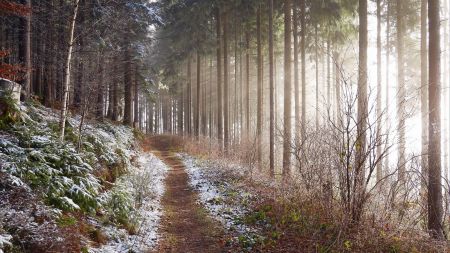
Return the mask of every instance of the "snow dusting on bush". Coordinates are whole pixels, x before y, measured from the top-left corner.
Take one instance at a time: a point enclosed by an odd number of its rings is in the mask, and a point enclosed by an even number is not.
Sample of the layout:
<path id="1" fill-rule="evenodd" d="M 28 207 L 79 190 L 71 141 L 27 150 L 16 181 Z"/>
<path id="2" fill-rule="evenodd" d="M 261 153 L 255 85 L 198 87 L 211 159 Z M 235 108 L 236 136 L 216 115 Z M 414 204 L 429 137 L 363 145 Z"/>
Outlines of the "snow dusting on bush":
<path id="1" fill-rule="evenodd" d="M 93 248 L 89 251 L 93 253 L 124 252 L 146 252 L 151 249 L 156 245 L 158 237 L 158 227 L 162 212 L 160 201 L 164 191 L 164 180 L 168 167 L 160 160 L 151 154 L 141 155 L 138 161 L 138 166 L 133 169 L 129 174 L 119 179 L 114 188 L 102 196 L 103 201 L 109 202 L 117 190 L 126 195 L 137 208 L 130 211 L 130 215 L 135 222 L 136 228 L 136 233 L 131 235 L 124 229 L 120 229 L 114 226 L 107 226 L 100 229 L 107 235 L 109 240 L 107 244 L 99 248 Z M 101 225 L 96 221 L 92 221 L 97 227 Z"/>
<path id="2" fill-rule="evenodd" d="M 0 133 L 0 251 L 20 248 L 37 252 L 43 252 L 50 247 L 59 252 L 84 252 L 90 248 L 90 252 L 115 252 L 126 251 L 141 252 L 153 247 L 157 239 L 157 228 L 161 214 L 160 198 L 164 191 L 163 180 L 167 167 L 153 155 L 140 153 L 137 146 L 134 132 L 131 128 L 105 120 L 104 122 L 86 121 L 80 129 L 80 116 L 67 117 L 65 142 L 59 142 L 59 112 L 39 105 L 22 106 L 19 121 L 1 127 Z M 91 248 L 95 241 L 96 246 L 106 244 L 97 249 Z"/>
<path id="3" fill-rule="evenodd" d="M 79 138 L 77 119 L 69 118 L 66 133 L 66 140 L 63 144 L 58 138 L 59 130 L 57 112 L 41 106 L 22 106 L 21 121 L 0 132 L 0 170 L 15 177 L 18 184 L 26 184 L 41 191 L 48 202 L 52 205 L 66 211 L 81 210 L 87 212 L 93 212 L 100 206 L 97 197 L 101 187 L 101 179 L 94 175 L 96 170 L 105 167 L 119 166 L 125 168 L 130 167 L 130 160 L 133 155 L 131 150 L 134 139 L 131 129 L 121 126 L 114 126 L 108 122 L 92 124 L 86 124 L 82 132 L 82 151 L 77 150 L 76 145 Z"/>

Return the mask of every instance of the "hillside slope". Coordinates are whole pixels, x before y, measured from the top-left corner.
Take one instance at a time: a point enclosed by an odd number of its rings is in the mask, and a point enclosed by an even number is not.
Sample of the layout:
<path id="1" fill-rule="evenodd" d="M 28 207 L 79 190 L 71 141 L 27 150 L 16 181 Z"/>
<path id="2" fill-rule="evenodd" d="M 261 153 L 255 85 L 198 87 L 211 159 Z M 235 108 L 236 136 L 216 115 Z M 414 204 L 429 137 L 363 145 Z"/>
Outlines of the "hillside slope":
<path id="1" fill-rule="evenodd" d="M 62 144 L 58 139 L 58 112 L 39 105 L 21 105 L 19 115 L 14 121 L 8 120 L 1 121 L 0 139 L 0 251 L 11 252 L 79 252 L 106 243 L 118 234 L 124 237 L 130 234 L 138 234 L 139 225 L 143 222 L 141 213 L 147 210 L 155 210 L 152 222 L 156 224 L 159 216 L 157 211 L 158 197 L 163 191 L 162 187 L 149 189 L 150 183 L 154 185 L 161 181 L 165 168 L 156 158 L 149 154 L 145 155 L 140 152 L 135 132 L 130 128 L 107 121 L 101 122 L 91 121 L 80 128 L 80 116 L 69 117 L 67 121 L 66 140 Z M 149 228 L 154 230 L 158 226 L 154 225 Z"/>

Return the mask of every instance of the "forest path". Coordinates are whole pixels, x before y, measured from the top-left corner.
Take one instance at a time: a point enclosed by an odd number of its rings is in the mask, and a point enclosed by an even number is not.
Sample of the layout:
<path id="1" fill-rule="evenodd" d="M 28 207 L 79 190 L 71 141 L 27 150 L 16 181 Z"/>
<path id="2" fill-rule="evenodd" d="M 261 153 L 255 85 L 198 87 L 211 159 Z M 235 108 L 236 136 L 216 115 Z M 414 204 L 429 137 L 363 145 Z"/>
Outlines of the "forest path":
<path id="1" fill-rule="evenodd" d="M 162 198 L 162 204 L 164 211 L 160 229 L 161 239 L 157 248 L 154 252 L 187 253 L 214 253 L 227 252 L 224 246 L 224 240 L 225 234 L 220 224 L 208 217 L 207 212 L 198 202 L 198 194 L 189 184 L 189 177 L 183 163 L 176 155 L 174 151 L 177 147 L 175 139 L 169 136 L 157 136 L 147 138 L 142 145 L 146 151 L 152 152 L 170 167 L 165 180 L 165 192 Z"/>

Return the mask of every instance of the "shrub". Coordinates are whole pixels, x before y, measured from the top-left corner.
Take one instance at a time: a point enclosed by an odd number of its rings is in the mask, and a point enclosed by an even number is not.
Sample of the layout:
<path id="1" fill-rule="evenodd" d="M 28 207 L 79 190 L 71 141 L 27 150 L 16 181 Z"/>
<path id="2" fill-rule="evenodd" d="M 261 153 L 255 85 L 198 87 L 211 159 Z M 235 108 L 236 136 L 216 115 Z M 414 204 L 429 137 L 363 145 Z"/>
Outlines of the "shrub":
<path id="1" fill-rule="evenodd" d="M 101 205 L 98 199 L 98 193 L 101 187 L 99 179 L 94 175 L 95 169 L 99 169 L 101 164 L 106 164 L 113 172 L 115 178 L 122 174 L 129 165 L 129 158 L 122 149 L 129 148 L 131 141 L 126 138 L 122 137 L 120 145 L 115 143 L 114 128 L 108 129 L 114 133 L 105 134 L 102 129 L 90 127 L 85 139 L 85 147 L 93 148 L 78 152 L 74 146 L 78 139 L 78 134 L 73 126 L 75 122 L 69 117 L 66 132 L 66 143 L 61 143 L 58 138 L 59 131 L 58 120 L 58 115 L 38 105 L 34 107 L 27 107 L 22 115 L 24 120 L 10 125 L 7 132 L 11 138 L 0 138 L 0 159 L 5 161 L 2 170 L 8 173 L 23 179 L 34 188 L 39 189 L 48 203 L 62 210 L 69 211 L 79 210 L 85 212 L 94 213 Z M 131 131 L 123 127 L 121 134 L 132 138 Z M 100 133 L 108 137 L 103 139 L 96 136 Z"/>
<path id="2" fill-rule="evenodd" d="M 107 211 L 109 221 L 127 226 L 130 222 L 131 214 L 134 209 L 134 205 L 133 199 L 131 194 L 128 190 L 121 186 L 117 186 L 112 189 L 106 196 L 105 203 L 105 207 Z"/>

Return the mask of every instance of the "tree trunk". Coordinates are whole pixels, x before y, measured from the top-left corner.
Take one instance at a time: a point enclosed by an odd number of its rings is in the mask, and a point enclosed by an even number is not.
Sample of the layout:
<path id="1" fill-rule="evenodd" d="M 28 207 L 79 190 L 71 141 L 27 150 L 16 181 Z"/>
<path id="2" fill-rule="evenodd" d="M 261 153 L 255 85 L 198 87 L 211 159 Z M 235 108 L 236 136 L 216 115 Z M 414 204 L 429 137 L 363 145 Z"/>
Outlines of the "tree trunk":
<path id="1" fill-rule="evenodd" d="M 405 177 L 405 117 L 405 91 L 404 68 L 404 41 L 403 8 L 402 6 L 405 2 L 401 0 L 397 0 L 397 40 L 397 50 L 398 72 L 398 87 L 397 118 L 398 121 L 397 130 L 399 134 L 399 144 L 398 157 L 399 155 L 398 164 L 399 168 L 398 173 L 398 177 L 400 181 L 404 181 Z"/>
<path id="2" fill-rule="evenodd" d="M 298 37 L 299 33 L 298 28 L 299 28 L 298 13 L 298 1 L 295 1 L 293 5 L 293 26 L 294 48 L 294 100 L 295 107 L 294 105 L 295 110 L 294 139 L 297 147 L 300 142 L 300 133 L 299 129 L 300 125 L 300 92 L 299 81 L 300 83 L 299 76 L 299 58 L 298 60 L 299 52 L 299 44 Z"/>
<path id="3" fill-rule="evenodd" d="M 134 80 L 134 123 L 134 128 L 139 128 L 140 117 L 140 112 L 139 107 L 140 103 L 139 94 L 139 76 L 137 64 L 135 64 L 134 75 L 135 73 Z"/>
<path id="4" fill-rule="evenodd" d="M 428 163 L 427 159 L 428 147 L 428 76 L 427 35 L 427 0 L 421 0 L 421 17 L 420 21 L 421 31 L 421 46 L 420 50 L 421 68 L 421 112 L 422 122 L 421 120 L 422 132 L 421 136 L 422 144 L 422 153 L 421 162 L 422 174 L 424 178 L 428 178 Z M 426 186 L 425 181 L 422 185 L 424 189 Z"/>
<path id="5" fill-rule="evenodd" d="M 187 131 L 189 136 L 191 136 L 192 132 L 192 87 L 192 73 L 191 62 L 191 58 L 189 55 L 188 59 L 187 74 L 188 81 L 187 92 L 188 96 L 187 103 L 187 123 L 186 121 L 187 127 Z"/>
<path id="6" fill-rule="evenodd" d="M 441 126 L 440 109 L 441 97 L 440 74 L 440 19 L 439 0 L 428 0 L 429 38 L 429 124 L 429 155 L 428 159 L 429 165 L 428 200 L 428 227 L 432 236 L 437 239 L 444 239 L 442 219 L 443 217 L 442 196 L 441 175 Z"/>
<path id="7" fill-rule="evenodd" d="M 217 132 L 219 143 L 220 148 L 222 148 L 223 142 L 222 143 L 223 137 L 223 131 L 222 102 L 222 59 L 221 61 L 222 54 L 221 50 L 222 46 L 222 35 L 221 28 L 222 30 L 220 9 L 216 9 L 216 35 L 217 37 L 216 44 L 217 70 Z"/>
<path id="8" fill-rule="evenodd" d="M 206 85 L 208 81 L 211 82 L 211 79 L 207 80 L 207 76 L 208 62 L 206 56 L 203 65 L 203 81 L 204 79 L 202 86 L 202 116 L 201 120 L 202 134 L 204 137 L 208 136 L 207 129 L 207 95 L 206 91 L 207 85 Z"/>
<path id="9" fill-rule="evenodd" d="M 146 109 L 146 101 L 145 97 L 142 96 L 141 98 L 141 102 L 139 104 L 139 128 L 144 134 L 145 132 L 144 124 L 146 120 L 144 117 L 144 116 Z"/>
<path id="10" fill-rule="evenodd" d="M 113 95 L 113 118 L 112 116 L 113 121 L 119 121 L 119 79 L 117 75 L 118 71 L 118 69 L 117 64 L 114 64 L 113 69 L 113 91 L 112 89 Z M 117 63 L 119 58 L 119 57 L 117 57 L 116 60 Z"/>
<path id="11" fill-rule="evenodd" d="M 358 223 L 361 217 L 362 211 L 362 205 L 365 191 L 364 187 L 365 173 L 366 147 L 366 136 L 368 112 L 367 83 L 367 59 L 368 37 L 367 4 L 367 0 L 359 0 L 359 57 L 358 80 L 357 100 L 358 104 L 357 121 L 356 160 L 354 183 L 355 191 L 354 202 L 352 208 L 352 221 Z"/>
<path id="12" fill-rule="evenodd" d="M 290 175 L 291 165 L 291 151 L 290 147 L 291 143 L 291 7 L 292 3 L 291 0 L 285 0 L 284 13 L 284 24 L 285 28 L 284 35 L 285 42 L 284 43 L 284 66 L 285 70 L 284 75 L 284 124 L 283 149 L 283 166 L 282 175 L 284 180 L 288 179 Z"/>
<path id="13" fill-rule="evenodd" d="M 97 117 L 99 120 L 103 120 L 104 114 L 104 87 L 103 78 L 104 72 L 103 74 L 104 68 L 104 62 L 102 57 L 99 61 L 99 71 L 98 75 L 99 75 L 98 81 L 97 92 L 97 109 L 96 111 Z"/>
<path id="14" fill-rule="evenodd" d="M 318 40 L 318 25 L 316 24 L 314 29 L 315 47 L 315 85 L 316 83 L 315 92 L 316 90 L 315 97 L 315 106 L 316 104 L 315 113 L 315 123 L 316 131 L 318 131 L 319 127 L 319 64 L 318 45 L 319 47 Z"/>
<path id="15" fill-rule="evenodd" d="M 238 115 L 239 117 L 238 98 L 238 45 L 238 34 L 237 15 L 237 11 L 234 11 L 234 106 L 233 111 L 234 115 L 233 120 L 233 141 L 235 145 L 239 142 L 239 138 L 238 129 L 239 120 Z"/>
<path id="16" fill-rule="evenodd" d="M 261 4 L 259 4 L 257 11 L 257 62 L 258 60 L 257 67 L 257 129 L 256 133 L 257 133 L 256 137 L 257 141 L 257 153 L 258 167 L 261 171 L 262 167 L 262 110 L 263 112 L 262 103 L 263 82 L 262 80 L 263 76 L 262 70 L 263 66 L 262 57 L 262 45 L 261 22 Z"/>
<path id="17" fill-rule="evenodd" d="M 149 103 L 148 116 L 148 126 L 150 134 L 153 134 L 154 132 L 154 103 L 152 102 Z"/>
<path id="18" fill-rule="evenodd" d="M 160 135 L 162 127 L 160 126 L 162 125 L 161 120 L 161 112 L 162 106 L 161 97 L 159 97 L 156 104 L 155 105 L 155 133 Z"/>
<path id="19" fill-rule="evenodd" d="M 449 88 L 447 83 L 448 79 L 448 71 L 449 55 L 448 52 L 448 44 L 449 40 L 448 35 L 448 23 L 449 25 L 448 18 L 448 0 L 443 0 L 443 5 L 442 9 L 444 16 L 441 24 L 443 27 L 444 32 L 443 33 L 443 37 L 444 37 L 442 50 L 443 56 L 442 54 L 443 59 L 442 76 L 444 77 L 441 84 L 443 92 L 443 104 L 443 108 L 449 108 L 448 100 L 447 100 L 449 92 Z M 448 118 L 447 119 L 446 109 L 441 109 L 443 110 L 442 127 L 443 151 L 443 175 L 445 180 L 448 180 L 449 176 L 448 171 L 448 157 L 449 153 L 448 146 L 449 141 L 448 138 L 448 130 L 446 122 L 447 122 Z M 447 195 L 447 191 L 443 198 L 447 199 L 448 193 Z"/>
<path id="20" fill-rule="evenodd" d="M 229 100 L 228 96 L 229 90 L 229 75 L 228 68 L 229 70 L 228 48 L 228 32 L 227 15 L 228 14 L 224 13 L 223 18 L 223 35 L 224 57 L 224 99 L 224 116 L 223 114 L 224 120 L 224 146 L 225 152 L 228 152 L 229 138 Z"/>
<path id="21" fill-rule="evenodd" d="M 269 132 L 270 130 L 269 137 L 269 173 L 271 178 L 274 178 L 275 171 L 274 166 L 274 136 L 275 126 L 274 117 L 275 113 L 274 108 L 274 29 L 273 25 L 274 5 L 273 0 L 269 0 L 269 76 L 270 74 L 269 82 L 270 88 L 269 86 L 270 94 L 270 123 Z M 297 98 L 297 92 L 296 95 Z M 297 106 L 297 101 L 296 104 Z"/>
<path id="22" fill-rule="evenodd" d="M 25 69 L 25 73 L 23 82 L 23 86 L 25 93 L 26 99 L 30 98 L 31 92 L 32 65 L 31 52 L 31 27 L 32 15 L 31 11 L 30 13 L 24 17 L 23 24 L 23 46 L 22 51 L 23 57 L 22 61 L 24 65 Z M 31 0 L 24 0 L 24 4 L 28 9 L 32 10 Z"/>
<path id="23" fill-rule="evenodd" d="M 386 87 L 386 111 L 387 115 L 391 115 L 390 114 L 389 107 L 390 99 L 390 91 L 389 93 L 390 85 L 390 75 L 389 77 L 390 71 L 390 36 L 391 38 L 390 31 L 390 24 L 391 26 L 390 17 L 390 1 L 386 1 L 386 6 L 387 4 L 386 11 Z M 385 125 L 386 129 L 386 147 L 388 147 L 390 142 L 389 137 L 389 116 L 387 116 L 386 119 Z M 389 170 L 389 152 L 387 152 L 385 159 L 385 166 L 386 170 Z"/>
<path id="24" fill-rule="evenodd" d="M 53 57 L 51 56 L 47 53 L 45 53 L 44 57 L 45 61 L 45 71 L 44 78 L 43 80 L 45 84 L 44 87 L 44 105 L 48 107 L 53 103 L 53 92 L 52 94 L 54 84 L 54 80 L 52 79 L 53 65 Z M 51 40 L 52 42 L 52 34 L 54 31 L 54 26 L 55 25 L 51 24 L 47 32 L 46 38 L 44 41 L 47 49 L 49 46 Z M 49 4 L 50 14 L 52 9 L 53 11 L 53 4 Z M 49 51 L 45 50 L 45 52 Z"/>
<path id="25" fill-rule="evenodd" d="M 306 137 L 306 37 L 305 39 L 306 31 L 306 0 L 300 0 L 300 16 L 301 30 L 300 28 L 301 44 L 300 48 L 301 54 L 301 67 L 302 89 L 302 95 L 301 101 L 302 99 L 301 128 L 301 137 L 303 141 Z"/>
<path id="26" fill-rule="evenodd" d="M 197 52 L 197 68 L 196 75 L 197 73 L 196 84 L 196 104 L 194 120 L 194 133 L 197 138 L 199 137 L 200 131 L 200 116 L 201 88 L 201 57 L 199 52 Z"/>
<path id="27" fill-rule="evenodd" d="M 329 37 L 327 39 L 327 43 L 326 52 L 327 50 L 326 56 L 327 72 L 326 76 L 327 80 L 327 109 L 330 105 L 331 107 L 331 60 L 330 62 L 331 54 L 331 41 Z"/>
<path id="28" fill-rule="evenodd" d="M 81 103 L 82 99 L 83 87 L 84 80 L 83 79 L 84 69 L 84 65 L 82 52 L 78 52 L 78 61 L 77 72 L 76 81 L 74 86 L 73 97 L 74 95 L 73 102 L 73 106 L 78 109 L 82 106 Z M 83 40 L 81 36 L 79 39 L 79 45 L 80 51 L 82 51 L 83 45 Z"/>
<path id="29" fill-rule="evenodd" d="M 246 127 L 246 132 L 247 138 L 249 137 L 250 133 L 250 33 L 246 31 L 246 97 L 246 107 L 245 111 Z"/>
<path id="30" fill-rule="evenodd" d="M 113 119 L 113 106 L 114 106 L 113 102 L 114 98 L 113 94 L 114 84 L 114 78 L 113 78 L 109 81 L 108 86 L 108 106 L 107 117 L 111 119 Z"/>
<path id="31" fill-rule="evenodd" d="M 133 122 L 133 116 L 132 118 L 133 111 L 132 104 L 132 86 L 133 86 L 131 73 L 132 69 L 131 64 L 132 66 L 131 59 L 130 50 L 128 47 L 126 50 L 125 48 L 124 63 L 124 90 L 125 90 L 124 94 L 125 98 L 124 97 L 125 102 L 124 109 L 124 117 L 123 122 L 125 125 L 132 126 Z"/>
<path id="32" fill-rule="evenodd" d="M 382 149 L 381 142 L 380 138 L 381 138 L 382 121 L 381 102 L 382 104 L 381 97 L 382 89 L 381 56 L 381 0 L 377 0 L 376 4 L 377 6 L 376 12 L 377 14 L 377 94 L 376 101 L 377 125 L 376 136 L 377 142 L 376 153 L 378 158 L 380 158 Z M 376 166 L 376 178 L 379 182 L 382 178 L 382 162 L 380 161 Z"/>
<path id="33" fill-rule="evenodd" d="M 83 110 L 84 105 L 81 103 L 85 101 L 83 91 L 84 93 L 84 82 L 85 84 L 84 75 L 85 71 L 84 60 L 84 54 L 83 52 L 85 47 L 83 31 L 81 27 L 77 30 L 78 44 L 78 58 L 77 56 L 78 64 L 77 75 L 73 93 L 73 106 L 77 109 Z M 79 23 L 84 25 L 85 21 L 86 0 L 80 0 L 80 5 L 81 7 L 79 13 Z M 63 1 L 60 1 L 60 6 L 63 7 L 64 5 Z M 60 33 L 62 34 L 62 29 L 60 26 Z"/>
<path id="34" fill-rule="evenodd" d="M 182 91 L 178 100 L 177 101 L 177 134 L 180 136 L 184 135 L 183 134 L 183 120 L 184 102 L 184 92 Z"/>
<path id="35" fill-rule="evenodd" d="M 63 142 L 65 134 L 65 126 L 69 96 L 70 74 L 70 66 L 72 55 L 74 39 L 74 33 L 78 11 L 79 5 L 79 0 L 75 0 L 75 5 L 73 11 L 72 19 L 70 24 L 69 39 L 69 44 L 66 61 L 64 76 L 65 76 L 64 81 L 64 86 L 63 101 L 59 124 L 60 128 L 60 141 Z"/>
<path id="36" fill-rule="evenodd" d="M 450 76 L 447 71 L 447 74 L 443 76 L 447 76 L 448 85 L 449 85 L 446 89 L 446 97 L 447 101 L 446 108 L 449 108 L 450 98 Z M 449 155 L 450 149 L 450 142 L 447 138 L 446 159 L 446 168 L 448 169 L 450 165 Z M 447 120 L 448 120 L 448 124 L 446 125 L 447 129 L 446 130 L 448 135 L 446 136 L 450 136 L 450 109 L 448 109 Z M 450 23 L 447 17 L 447 25 L 448 31 L 447 36 L 450 36 Z M 449 0 L 447 13 L 449 18 L 450 18 L 450 0 Z M 450 68 L 450 57 L 445 60 L 448 61 L 448 67 Z M 446 44 L 446 51 L 450 49 L 450 45 Z M 447 39 L 447 44 L 448 42 L 448 37 Z M 448 196 L 448 191 L 446 196 Z M 449 54 L 448 51 L 447 54 Z M 445 179 L 448 180 L 448 178 Z"/>
<path id="37" fill-rule="evenodd" d="M 342 104 L 341 94 L 340 79 L 341 77 L 340 70 L 341 72 L 339 63 L 340 59 L 339 53 L 337 51 L 334 51 L 333 56 L 335 62 L 334 66 L 335 80 L 335 90 L 336 118 L 336 122 L 341 125 L 342 119 L 342 115 L 341 102 Z"/>
<path id="38" fill-rule="evenodd" d="M 210 60 L 210 75 L 209 90 L 208 94 L 209 100 L 208 99 L 209 107 L 209 117 L 208 123 L 209 129 L 209 137 L 211 141 L 213 137 L 213 82 L 213 58 L 211 55 Z"/>

